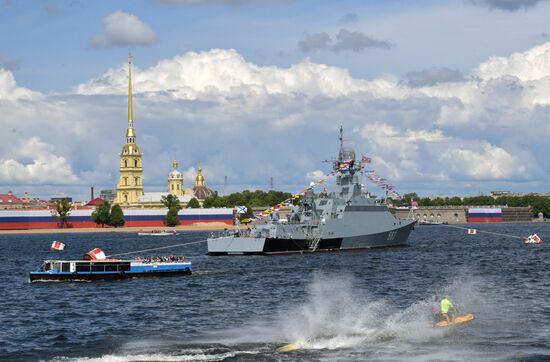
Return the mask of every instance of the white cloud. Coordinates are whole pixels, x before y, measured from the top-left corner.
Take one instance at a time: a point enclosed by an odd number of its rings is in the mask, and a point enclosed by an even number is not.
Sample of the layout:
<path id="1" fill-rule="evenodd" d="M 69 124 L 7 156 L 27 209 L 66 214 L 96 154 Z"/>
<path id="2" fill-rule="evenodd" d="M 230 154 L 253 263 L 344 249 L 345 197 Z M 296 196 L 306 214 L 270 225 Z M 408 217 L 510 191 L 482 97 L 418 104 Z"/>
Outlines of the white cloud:
<path id="1" fill-rule="evenodd" d="M 187 188 L 191 188 L 194 186 L 196 175 L 197 177 L 198 170 L 194 167 L 189 167 L 184 171 L 182 173 L 184 180 L 184 186 Z"/>
<path id="2" fill-rule="evenodd" d="M 545 157 L 550 129 L 550 70 L 546 62 L 550 57 L 545 44 L 494 62 L 491 58 L 472 71 L 470 76 L 450 82 L 411 87 L 396 76 L 387 75 L 374 79 L 356 79 L 345 69 L 304 60 L 288 67 L 262 66 L 247 61 L 235 50 L 215 49 L 199 53 L 191 52 L 162 60 L 147 69 L 134 68 L 134 112 L 139 145 L 144 153 L 145 190 L 164 190 L 172 159 L 177 158 L 184 173 L 186 187 L 192 187 L 198 165 L 202 166 L 209 186 L 221 192 L 224 176 L 228 176 L 230 191 L 237 191 L 246 186 L 268 187 L 270 177 L 274 177 L 276 188 L 294 192 L 306 186 L 304 175 L 311 181 L 331 170 L 320 162 L 337 154 L 337 129 L 343 123 L 349 144 L 355 147 L 358 155 L 365 153 L 373 158 L 372 167 L 381 175 L 406 186 L 399 191 L 419 191 L 437 188 L 437 192 L 445 192 L 461 183 L 474 185 L 476 191 L 497 188 L 503 183 L 521 188 L 527 181 L 544 188 L 550 176 L 550 161 Z M 118 174 L 118 154 L 123 143 L 126 120 L 127 69 L 124 65 L 74 87 L 75 95 L 41 95 L 17 86 L 11 73 L 0 73 L 0 107 L 4 128 L 14 132 L 0 134 L 0 152 L 5 161 L 14 160 L 22 166 L 33 165 L 38 158 L 10 153 L 12 137 L 38 137 L 42 140 L 64 139 L 46 153 L 64 159 L 78 179 L 106 188 L 114 188 Z M 40 182 L 53 183 L 44 177 Z"/>
<path id="3" fill-rule="evenodd" d="M 32 91 L 28 89 L 17 86 L 13 73 L 8 70 L 0 68 L 0 101 L 5 100 L 10 100 L 12 101 L 20 99 L 30 99 L 39 97 L 39 93 Z"/>
<path id="4" fill-rule="evenodd" d="M 490 80 L 506 76 L 518 77 L 521 81 L 540 80 L 550 75 L 550 42 L 530 49 L 524 52 L 520 52 L 514 53 L 508 57 L 491 57 L 487 61 L 482 63 L 474 70 L 473 75 L 484 80 Z"/>
<path id="5" fill-rule="evenodd" d="M 46 180 L 50 184 L 70 184 L 79 182 L 78 177 L 74 175 L 71 167 L 65 158 L 54 154 L 54 147 L 42 141 L 37 137 L 33 137 L 14 147 L 16 151 L 13 158 L 4 158 L 0 159 L 0 182 L 8 183 L 41 184 Z M 27 163 L 20 161 L 20 159 L 28 159 L 32 161 Z"/>
<path id="6" fill-rule="evenodd" d="M 134 45 L 150 45 L 157 41 L 157 36 L 150 27 L 135 16 L 121 11 L 117 11 L 104 17 L 102 21 L 102 32 L 92 37 L 90 41 L 90 46 L 95 47 L 106 47 Z"/>
<path id="7" fill-rule="evenodd" d="M 483 180 L 516 178 L 522 178 L 529 176 L 526 172 L 528 168 L 522 161 L 505 150 L 482 141 L 480 145 L 474 144 L 475 149 L 465 149 L 458 147 L 454 147 L 444 150 L 439 159 L 444 163 L 448 164 L 455 173 L 455 176 L 467 175 L 474 179 Z"/>
<path id="8" fill-rule="evenodd" d="M 314 170 L 316 171 L 311 171 L 306 174 L 306 178 L 309 180 L 319 180 L 323 178 L 326 174 L 326 172 L 324 172 L 321 170 Z"/>
<path id="9" fill-rule="evenodd" d="M 209 51 L 199 53 L 191 52 L 161 61 L 147 70 L 134 69 L 133 78 L 135 93 L 147 93 L 152 92 L 168 94 L 174 98 L 191 100 L 215 97 L 231 98 L 243 96 L 256 98 L 273 95 L 297 95 L 338 97 L 369 88 L 369 82 L 362 80 L 354 80 L 345 69 L 319 64 L 306 60 L 285 69 L 272 66 L 261 67 L 248 62 L 234 50 L 213 49 Z M 127 90 L 127 72 L 126 65 L 114 70 L 110 70 L 101 77 L 76 86 L 75 92 L 79 94 L 125 94 Z M 374 83 L 371 87 L 378 86 Z"/>
<path id="10" fill-rule="evenodd" d="M 457 179 L 470 178 L 475 180 L 520 179 L 532 178 L 532 173 L 537 173 L 535 164 L 532 159 L 523 159 L 500 147 L 491 144 L 484 140 L 452 137 L 444 135 L 442 130 L 429 131 L 423 130 L 406 130 L 402 131 L 392 126 L 378 122 L 366 126 L 358 132 L 368 143 L 376 156 L 373 163 L 374 167 L 382 168 L 385 174 L 397 180 L 401 179 L 407 175 L 414 174 L 424 179 Z M 388 164 L 387 160 L 396 160 Z"/>

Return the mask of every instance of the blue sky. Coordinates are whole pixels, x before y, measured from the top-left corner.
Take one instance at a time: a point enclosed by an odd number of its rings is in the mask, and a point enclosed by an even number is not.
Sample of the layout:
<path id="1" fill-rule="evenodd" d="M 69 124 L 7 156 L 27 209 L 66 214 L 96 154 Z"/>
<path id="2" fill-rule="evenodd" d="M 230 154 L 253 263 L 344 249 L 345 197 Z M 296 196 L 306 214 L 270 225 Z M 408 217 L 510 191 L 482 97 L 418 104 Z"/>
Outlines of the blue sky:
<path id="1" fill-rule="evenodd" d="M 224 175 L 229 177 L 230 192 L 248 188 L 266 188 L 272 175 L 277 188 L 294 191 L 328 169 L 320 162 L 335 153 L 337 128 L 342 123 L 354 148 L 374 158 L 373 168 L 396 184 L 401 192 L 416 191 L 424 195 L 485 193 L 494 189 L 547 192 L 550 165 L 543 155 L 547 146 L 540 139 L 549 136 L 548 101 L 550 65 L 550 2 L 540 0 L 384 1 L 215 0 L 35 1 L 1 0 L 0 6 L 0 124 L 5 131 L 0 137 L 0 193 L 29 191 L 44 197 L 65 195 L 86 199 L 89 187 L 114 188 L 118 177 L 117 162 L 126 126 L 125 67 L 128 50 L 134 54 L 136 80 L 134 84 L 136 129 L 144 155 L 145 191 L 163 190 L 172 159 L 177 158 L 186 176 L 185 187 L 191 187 L 196 168 L 202 165 L 208 184 L 220 190 Z"/>

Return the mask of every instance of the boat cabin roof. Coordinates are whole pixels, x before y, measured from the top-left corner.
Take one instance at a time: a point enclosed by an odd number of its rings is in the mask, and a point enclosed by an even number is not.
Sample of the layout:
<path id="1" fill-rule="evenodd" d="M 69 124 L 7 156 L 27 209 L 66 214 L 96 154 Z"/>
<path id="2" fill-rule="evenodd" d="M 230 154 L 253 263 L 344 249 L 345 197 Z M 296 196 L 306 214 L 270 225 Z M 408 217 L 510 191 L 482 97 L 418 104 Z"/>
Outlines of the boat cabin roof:
<path id="1" fill-rule="evenodd" d="M 99 260 L 45 260 L 44 263 L 61 263 L 61 262 L 65 263 L 69 262 L 84 263 L 104 263 L 102 262 L 111 263 L 115 263 L 128 262 L 128 263 L 133 261 L 135 260 L 130 260 L 110 259 L 103 259 Z"/>

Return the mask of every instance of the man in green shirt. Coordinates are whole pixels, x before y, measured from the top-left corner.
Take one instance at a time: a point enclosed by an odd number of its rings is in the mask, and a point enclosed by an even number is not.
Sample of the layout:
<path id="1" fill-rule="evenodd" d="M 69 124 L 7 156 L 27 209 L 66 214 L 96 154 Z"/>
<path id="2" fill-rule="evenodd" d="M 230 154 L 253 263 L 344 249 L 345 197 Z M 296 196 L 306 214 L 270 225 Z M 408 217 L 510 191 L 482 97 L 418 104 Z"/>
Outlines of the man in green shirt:
<path id="1" fill-rule="evenodd" d="M 454 320 L 455 308 L 453 304 L 448 296 L 446 296 L 441 300 L 440 304 L 441 308 L 441 313 L 448 323 L 450 323 Z"/>

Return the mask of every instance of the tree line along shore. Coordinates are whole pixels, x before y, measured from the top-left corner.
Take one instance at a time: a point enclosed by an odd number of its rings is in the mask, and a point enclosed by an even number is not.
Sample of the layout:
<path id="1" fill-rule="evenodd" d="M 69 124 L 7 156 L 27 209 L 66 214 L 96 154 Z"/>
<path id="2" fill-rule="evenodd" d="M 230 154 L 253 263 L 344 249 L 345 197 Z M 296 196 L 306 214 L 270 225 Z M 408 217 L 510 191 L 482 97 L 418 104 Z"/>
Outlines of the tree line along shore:
<path id="1" fill-rule="evenodd" d="M 537 217 L 541 212 L 545 218 L 550 218 L 550 198 L 548 197 L 534 194 L 501 196 L 495 197 L 487 195 L 483 195 L 467 197 L 438 197 L 432 198 L 424 197 L 420 197 L 415 193 L 404 194 L 402 199 L 398 200 L 390 200 L 390 203 L 397 207 L 410 206 L 415 200 L 418 206 L 465 206 L 470 207 L 482 206 L 527 207 L 531 207 L 532 211 L 533 217 Z"/>

